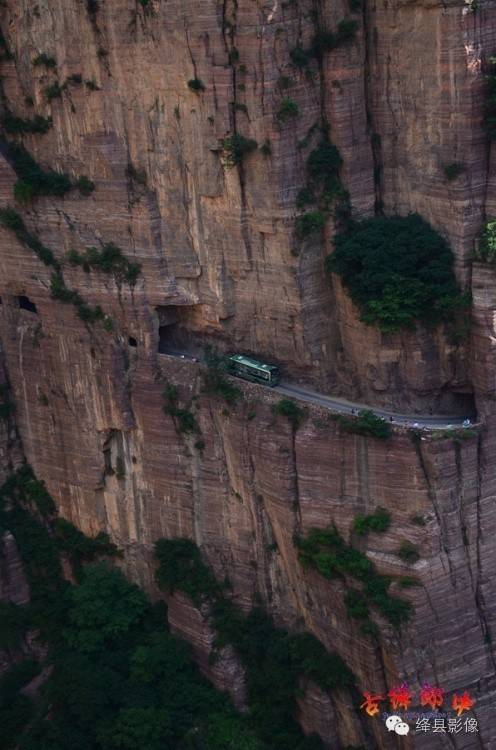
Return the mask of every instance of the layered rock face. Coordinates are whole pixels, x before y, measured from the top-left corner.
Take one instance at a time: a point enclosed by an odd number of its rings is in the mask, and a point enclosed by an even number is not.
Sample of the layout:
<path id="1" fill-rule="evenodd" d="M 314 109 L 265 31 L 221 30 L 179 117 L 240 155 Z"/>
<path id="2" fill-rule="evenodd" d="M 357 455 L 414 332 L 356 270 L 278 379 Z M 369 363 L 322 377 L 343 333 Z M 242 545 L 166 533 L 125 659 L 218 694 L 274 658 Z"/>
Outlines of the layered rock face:
<path id="1" fill-rule="evenodd" d="M 7 0 L 1 10 L 0 25 L 15 59 L 2 61 L 4 104 L 18 117 L 51 116 L 54 124 L 45 135 L 26 135 L 23 143 L 42 165 L 91 178 L 97 187 L 89 198 L 73 190 L 63 198 L 40 198 L 20 210 L 25 223 L 61 261 L 69 251 L 113 241 L 142 266 L 136 285 L 120 284 L 101 271 L 63 265 L 65 283 L 113 319 L 113 330 L 83 324 L 72 306 L 50 298 L 51 270 L 6 229 L 0 232 L 0 334 L 25 455 L 66 516 L 89 534 L 105 529 L 124 550 L 127 572 L 153 593 L 153 541 L 162 536 L 195 538 L 221 580 L 228 574 L 235 599 L 247 610 L 258 591 L 277 622 L 295 630 L 308 629 L 343 656 L 363 688 L 381 692 L 405 680 L 415 689 L 426 682 L 476 694 L 479 735 L 453 735 L 452 748 L 490 748 L 496 737 L 489 709 L 494 702 L 495 552 L 494 513 L 494 271 L 469 265 L 474 239 L 496 202 L 495 170 L 484 128 L 483 65 L 496 48 L 496 6 L 481 0 L 475 13 L 463 2 L 365 0 L 355 39 L 300 69 L 290 63 L 290 50 L 310 46 L 317 24 L 332 30 L 350 13 L 348 3 L 156 0 L 104 0 L 89 4 L 76 0 Z M 333 226 L 326 227 L 326 240 L 297 241 L 294 226 L 296 192 L 305 184 L 305 159 L 318 142 L 323 117 L 343 158 L 342 177 L 356 217 L 417 211 L 447 237 L 455 252 L 460 283 L 474 291 L 473 326 L 461 343 L 443 329 L 385 336 L 364 324 L 337 280 L 326 276 L 323 259 L 332 248 Z M 227 349 L 254 352 L 281 363 L 289 379 L 309 381 L 322 390 L 408 410 L 463 413 L 474 393 L 483 422 L 480 434 L 458 446 L 450 439 L 413 441 L 401 432 L 386 442 L 346 434 L 313 408 L 299 431 L 271 413 L 272 396 L 258 386 L 243 386 L 244 402 L 229 410 L 219 399 L 201 395 L 196 404 L 204 448 L 182 434 L 163 408 L 164 381 L 178 385 L 183 402 L 200 393 L 200 368 L 158 353 L 159 346 L 197 345 L 199 341 Z M 413 571 L 423 584 L 405 595 L 415 604 L 415 618 L 397 634 L 377 617 L 381 634 L 377 643 L 360 633 L 344 608 L 342 586 L 300 568 L 293 536 L 334 522 L 348 540 L 356 513 L 373 511 L 378 504 L 392 512 L 391 530 L 361 543 L 381 573 L 399 575 L 410 572 L 395 553 L 405 538 L 418 545 L 421 556 Z M 311 687 L 301 705 L 303 727 L 319 732 L 330 746 L 397 747 L 378 720 L 361 718 L 349 695 L 329 697 Z M 180 599 L 173 610 L 176 628 L 191 639 L 207 672 L 211 635 L 200 613 L 194 618 Z M 268 147 L 251 152 L 238 167 L 228 167 L 221 142 L 237 133 Z M 230 654 L 211 676 L 242 702 L 244 685 Z M 8 159 L 0 159 L 0 205 L 11 205 L 15 175 Z M 300 115 L 283 123 L 276 115 L 286 94 L 297 103 Z M 409 747 L 439 747 L 437 736 L 409 737 Z M 458 162 L 465 167 L 457 181 L 447 183 L 443 166 Z M 55 58 L 56 69 L 31 62 L 40 52 Z M 45 89 L 57 81 L 63 90 L 48 103 Z M 425 528 L 411 523 L 413 515 L 424 516 Z M 198 79 L 205 88 L 193 91 L 187 81 Z"/>

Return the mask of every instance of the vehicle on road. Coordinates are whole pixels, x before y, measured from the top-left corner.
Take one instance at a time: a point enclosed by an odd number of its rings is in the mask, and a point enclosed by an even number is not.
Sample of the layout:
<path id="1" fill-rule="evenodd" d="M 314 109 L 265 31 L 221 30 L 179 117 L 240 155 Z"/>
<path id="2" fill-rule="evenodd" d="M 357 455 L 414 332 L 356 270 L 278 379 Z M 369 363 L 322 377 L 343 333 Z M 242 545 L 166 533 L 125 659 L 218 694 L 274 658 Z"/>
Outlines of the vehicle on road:
<path id="1" fill-rule="evenodd" d="M 228 365 L 230 373 L 235 376 L 254 382 L 264 384 L 272 387 L 277 385 L 280 380 L 280 372 L 277 366 L 262 362 L 251 357 L 239 354 L 228 356 Z"/>

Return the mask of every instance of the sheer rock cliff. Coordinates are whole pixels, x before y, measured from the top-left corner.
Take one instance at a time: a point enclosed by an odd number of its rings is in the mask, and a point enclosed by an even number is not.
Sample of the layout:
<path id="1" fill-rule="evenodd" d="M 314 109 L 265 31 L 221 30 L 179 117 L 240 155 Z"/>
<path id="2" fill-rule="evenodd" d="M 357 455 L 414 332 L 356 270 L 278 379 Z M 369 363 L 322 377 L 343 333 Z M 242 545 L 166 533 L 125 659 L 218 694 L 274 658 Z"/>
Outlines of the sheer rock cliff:
<path id="1" fill-rule="evenodd" d="M 80 321 L 73 306 L 50 297 L 51 270 L 7 229 L 0 229 L 0 339 L 19 432 L 27 460 L 46 483 L 62 514 L 88 534 L 105 530 L 125 552 L 125 570 L 154 595 L 152 548 L 157 537 L 193 537 L 221 580 L 228 576 L 234 598 L 246 611 L 258 593 L 277 623 L 296 631 L 307 629 L 346 660 L 362 689 L 383 692 L 405 680 L 416 692 L 426 681 L 477 695 L 478 734 L 452 735 L 448 748 L 491 748 L 496 742 L 496 726 L 491 716 L 496 693 L 496 530 L 495 357 L 496 271 L 471 259 L 483 220 L 496 214 L 496 162 L 484 126 L 484 72 L 496 46 L 496 4 L 480 0 L 475 11 L 462 0 L 369 0 L 352 16 L 347 2 L 256 0 L 104 0 L 92 5 L 78 0 L 6 0 L 0 7 L 0 25 L 10 52 L 1 62 L 3 111 L 27 119 L 37 113 L 53 120 L 48 133 L 24 135 L 23 144 L 43 167 L 91 178 L 97 189 L 87 197 L 73 189 L 63 197 L 41 197 L 20 208 L 11 196 L 16 175 L 5 144 L 20 138 L 3 132 L 0 159 L 0 206 L 16 206 L 26 225 L 61 262 L 69 251 L 113 242 L 142 269 L 134 287 L 98 271 L 63 265 L 65 284 L 113 319 L 113 331 Z M 305 163 L 324 117 L 343 160 L 341 175 L 356 216 L 418 212 L 443 234 L 454 249 L 459 283 L 473 294 L 472 316 L 462 337 L 445 327 L 386 335 L 364 324 L 339 282 L 324 271 L 335 228 L 327 226 L 324 239 L 297 240 L 295 197 L 305 182 Z M 319 408 L 310 406 L 299 430 L 270 410 L 277 396 L 258 386 L 242 384 L 244 398 L 235 408 L 201 392 L 200 366 L 158 352 L 161 345 L 197 347 L 201 341 L 225 350 L 247 351 L 281 364 L 287 378 L 373 405 L 386 405 L 405 412 L 462 414 L 476 406 L 481 425 L 469 439 L 418 437 L 398 428 L 389 442 L 347 434 Z M 422 584 L 401 593 L 414 604 L 414 618 L 398 632 L 378 616 L 378 641 L 362 634 L 343 606 L 343 585 L 300 567 L 294 536 L 332 523 L 365 552 L 384 575 L 415 575 Z M 310 685 L 301 701 L 301 723 L 336 750 L 346 746 L 398 747 L 378 720 L 367 720 L 350 694 L 330 696 Z M 244 689 L 240 667 L 229 651 L 214 668 L 207 659 L 213 641 L 207 617 L 178 595 L 170 601 L 172 625 L 193 643 L 201 667 L 242 706 Z M 333 30 L 345 16 L 359 21 L 355 38 L 302 69 L 291 64 L 290 50 L 310 47 L 317 22 Z M 204 443 L 201 449 L 162 411 L 165 381 L 178 385 L 182 403 L 193 403 Z M 387 533 L 355 540 L 352 529 L 355 515 L 387 507 L 393 522 Z M 227 166 L 222 141 L 236 133 L 271 147 L 250 153 L 238 168 Z M 284 124 L 277 117 L 287 76 L 300 115 Z M 395 553 L 405 539 L 419 547 L 420 560 L 409 567 Z M 443 167 L 454 162 L 465 166 L 457 181 L 447 182 Z M 32 64 L 40 52 L 54 58 L 56 68 Z M 422 748 L 439 748 L 435 735 L 421 737 Z M 58 81 L 61 94 L 47 101 L 46 88 Z M 414 748 L 421 742 L 411 734 L 403 746 Z M 193 91 L 187 83 L 200 80 L 205 90 Z M 1 571 L 0 597 L 9 584 Z M 412 516 L 422 516 L 426 526 L 414 525 Z"/>

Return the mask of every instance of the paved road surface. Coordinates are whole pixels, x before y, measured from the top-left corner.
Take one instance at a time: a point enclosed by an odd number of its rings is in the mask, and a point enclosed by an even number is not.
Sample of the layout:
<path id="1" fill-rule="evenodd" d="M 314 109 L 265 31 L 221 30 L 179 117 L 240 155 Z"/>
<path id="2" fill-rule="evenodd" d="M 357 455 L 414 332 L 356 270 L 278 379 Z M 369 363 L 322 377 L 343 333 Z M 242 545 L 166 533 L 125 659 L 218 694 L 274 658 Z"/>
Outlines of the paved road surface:
<path id="1" fill-rule="evenodd" d="M 462 427 L 466 418 L 458 416 L 403 414 L 376 407 L 371 407 L 364 404 L 352 402 L 335 396 L 321 394 L 309 388 L 282 381 L 272 390 L 290 398 L 298 399 L 321 406 L 342 414 L 354 414 L 363 409 L 368 409 L 378 416 L 397 424 L 405 426 L 436 430 L 441 429 Z M 201 360 L 186 353 L 171 349 L 162 353 L 197 362 Z M 470 414 L 467 418 L 473 422 L 475 416 Z"/>
<path id="2" fill-rule="evenodd" d="M 434 429 L 445 429 L 449 427 L 462 427 L 465 417 L 452 417 L 441 415 L 421 415 L 401 414 L 377 407 L 372 407 L 362 404 L 348 401 L 339 397 L 324 395 L 302 386 L 282 382 L 272 390 L 274 390 L 286 396 L 303 400 L 328 408 L 333 411 L 345 414 L 352 414 L 364 409 L 368 409 L 378 416 L 390 421 L 391 416 L 395 424 Z"/>

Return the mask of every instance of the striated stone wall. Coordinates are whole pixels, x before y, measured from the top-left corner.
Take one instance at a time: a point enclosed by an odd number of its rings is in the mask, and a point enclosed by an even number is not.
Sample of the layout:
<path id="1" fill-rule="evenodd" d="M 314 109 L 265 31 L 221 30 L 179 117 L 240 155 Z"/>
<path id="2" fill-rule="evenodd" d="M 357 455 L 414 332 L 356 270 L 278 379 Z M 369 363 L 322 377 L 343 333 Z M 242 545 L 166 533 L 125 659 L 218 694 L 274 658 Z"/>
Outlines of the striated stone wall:
<path id="1" fill-rule="evenodd" d="M 494 203 L 488 145 L 483 126 L 483 65 L 496 46 L 496 11 L 492 3 L 482 0 L 477 14 L 469 12 L 465 2 L 365 2 L 363 13 L 350 14 L 347 2 L 317 2 L 316 11 L 311 2 L 151 2 L 144 8 L 135 0 L 101 0 L 97 13 L 88 13 L 82 0 L 31 2 L 20 0 L 2 8 L 2 26 L 15 59 L 1 63 L 5 101 L 16 116 L 32 116 L 34 111 L 53 118 L 53 127 L 44 135 L 28 135 L 23 141 L 42 163 L 91 177 L 98 187 L 90 199 L 73 192 L 60 201 L 38 200 L 29 214 L 55 252 L 113 240 L 143 264 L 143 280 L 136 288 L 133 301 L 149 317 L 153 305 L 180 305 L 183 325 L 228 346 L 276 357 L 292 373 L 324 387 L 379 403 L 405 404 L 413 411 L 435 401 L 442 410 L 454 410 L 457 394 L 470 392 L 465 346 L 454 345 L 449 333 L 383 337 L 358 321 L 356 311 L 324 274 L 323 261 L 333 242 L 298 241 L 294 233 L 295 197 L 305 181 L 305 161 L 319 138 L 319 124 L 324 116 L 343 158 L 342 177 L 357 217 L 371 215 L 376 205 L 389 213 L 418 211 L 448 237 L 455 251 L 460 280 L 465 286 L 470 280 L 468 260 L 487 207 Z M 300 70 L 291 64 L 290 51 L 296 46 L 310 47 L 316 26 L 333 30 L 345 16 L 359 22 L 356 38 Z M 221 141 L 235 132 L 271 145 L 271 154 L 252 153 L 238 170 L 226 168 L 221 157 Z M 289 96 L 299 105 L 299 116 L 281 124 L 276 113 L 284 96 Z M 456 162 L 464 164 L 464 173 L 454 182 L 447 182 L 442 166 Z M 64 87 L 61 96 L 48 103 L 43 89 L 57 80 Z M 40 51 L 55 58 L 56 70 L 31 64 Z M 186 83 L 197 76 L 206 90 L 194 93 Z M 100 280 L 90 279 L 91 293 L 98 297 L 103 293 Z M 146 178 L 141 182 L 129 177 L 129 164 Z M 83 274 L 73 274 L 79 286 L 88 284 Z M 282 88 L 284 77 L 291 79 L 290 89 Z M 80 74 L 82 85 L 67 79 Z M 122 313 L 135 314 L 128 303 Z"/>

